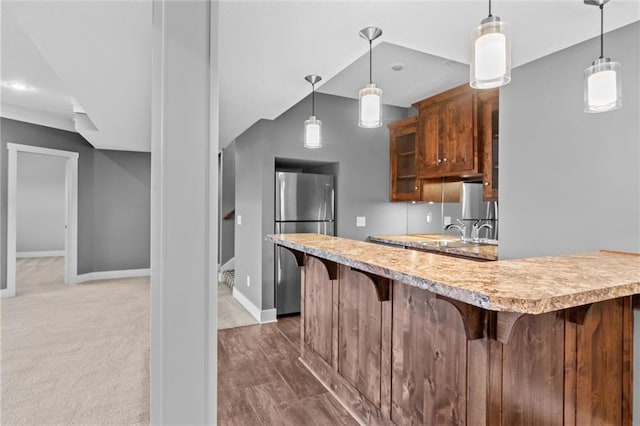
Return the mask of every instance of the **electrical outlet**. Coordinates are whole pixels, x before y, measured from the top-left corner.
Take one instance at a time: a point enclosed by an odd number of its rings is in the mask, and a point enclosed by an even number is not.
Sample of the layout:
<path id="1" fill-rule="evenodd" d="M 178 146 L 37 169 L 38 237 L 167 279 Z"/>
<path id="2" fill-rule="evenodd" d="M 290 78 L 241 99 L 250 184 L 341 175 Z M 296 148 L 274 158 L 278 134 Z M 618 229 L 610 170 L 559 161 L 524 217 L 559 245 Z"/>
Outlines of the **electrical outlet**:
<path id="1" fill-rule="evenodd" d="M 356 216 L 356 227 L 365 227 L 366 225 L 366 217 L 362 216 L 358 216 L 357 218 Z"/>
<path id="2" fill-rule="evenodd" d="M 427 223 L 432 223 L 432 214 L 433 213 L 429 212 L 428 211 L 426 219 Z"/>
<path id="3" fill-rule="evenodd" d="M 241 215 L 237 215 L 237 225 L 242 225 L 242 219 Z"/>
<path id="4" fill-rule="evenodd" d="M 445 216 L 444 219 L 444 226 L 450 225 L 452 223 L 451 221 L 451 217 L 449 216 Z"/>
<path id="5" fill-rule="evenodd" d="M 248 274 L 247 277 L 246 281 L 247 287 L 250 287 L 251 283 L 250 282 L 250 277 Z"/>

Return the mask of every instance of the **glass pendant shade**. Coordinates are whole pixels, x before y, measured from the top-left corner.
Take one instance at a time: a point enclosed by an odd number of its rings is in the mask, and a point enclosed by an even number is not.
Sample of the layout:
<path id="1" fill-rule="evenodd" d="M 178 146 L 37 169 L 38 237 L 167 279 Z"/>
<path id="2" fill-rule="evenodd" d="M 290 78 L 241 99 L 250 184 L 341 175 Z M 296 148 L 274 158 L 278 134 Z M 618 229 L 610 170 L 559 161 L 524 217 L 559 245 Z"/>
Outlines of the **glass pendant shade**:
<path id="1" fill-rule="evenodd" d="M 307 148 L 313 149 L 322 147 L 322 122 L 314 116 L 310 116 L 308 120 L 305 120 L 304 125 L 304 147 Z"/>
<path id="2" fill-rule="evenodd" d="M 382 93 L 384 92 L 373 83 L 371 83 L 359 91 L 359 119 L 358 126 L 365 128 L 374 128 L 382 126 Z"/>
<path id="3" fill-rule="evenodd" d="M 473 34 L 472 53 L 472 57 L 470 71 L 470 86 L 479 89 L 488 89 L 498 87 L 507 84 L 511 79 L 511 54 L 510 37 L 507 26 L 499 17 L 490 16 L 482 21 L 481 25 L 477 27 Z"/>
<path id="4" fill-rule="evenodd" d="M 596 113 L 614 110 L 622 106 L 621 93 L 621 80 L 620 75 L 621 65 L 617 62 L 613 62 L 608 58 L 601 58 L 593 62 L 593 65 L 585 69 L 584 73 L 585 77 L 584 82 L 584 112 Z"/>

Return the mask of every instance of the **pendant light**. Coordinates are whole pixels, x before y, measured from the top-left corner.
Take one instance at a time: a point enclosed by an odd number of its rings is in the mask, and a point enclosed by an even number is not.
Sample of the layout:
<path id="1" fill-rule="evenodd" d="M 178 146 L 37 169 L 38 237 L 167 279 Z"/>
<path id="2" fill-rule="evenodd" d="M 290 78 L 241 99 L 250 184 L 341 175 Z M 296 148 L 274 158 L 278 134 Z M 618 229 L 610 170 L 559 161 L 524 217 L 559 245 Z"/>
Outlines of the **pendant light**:
<path id="1" fill-rule="evenodd" d="M 369 84 L 364 88 L 359 91 L 359 117 L 358 126 L 365 128 L 376 128 L 382 126 L 382 90 L 373 83 L 372 76 L 372 42 L 383 34 L 382 29 L 375 27 L 368 27 L 361 30 L 358 35 L 369 41 Z"/>
<path id="2" fill-rule="evenodd" d="M 307 75 L 304 79 L 312 85 L 312 112 L 310 117 L 304 123 L 304 148 L 316 149 L 322 147 L 322 122 L 315 117 L 315 84 L 321 80 L 321 77 L 317 75 Z"/>
<path id="3" fill-rule="evenodd" d="M 603 50 L 603 13 L 604 5 L 610 0 L 584 0 L 584 4 L 598 6 L 600 9 L 601 20 L 600 45 L 600 56 L 584 72 L 584 111 L 590 113 L 596 113 L 609 111 L 617 109 L 622 106 L 621 93 L 621 78 L 620 76 L 621 64 L 617 62 L 612 62 L 610 58 L 605 58 Z"/>
<path id="4" fill-rule="evenodd" d="M 507 84 L 511 79 L 511 54 L 510 37 L 507 26 L 499 17 L 491 15 L 491 0 L 489 0 L 489 14 L 473 32 L 472 55 L 470 70 L 470 86 L 479 89 L 486 89 L 495 88 Z"/>

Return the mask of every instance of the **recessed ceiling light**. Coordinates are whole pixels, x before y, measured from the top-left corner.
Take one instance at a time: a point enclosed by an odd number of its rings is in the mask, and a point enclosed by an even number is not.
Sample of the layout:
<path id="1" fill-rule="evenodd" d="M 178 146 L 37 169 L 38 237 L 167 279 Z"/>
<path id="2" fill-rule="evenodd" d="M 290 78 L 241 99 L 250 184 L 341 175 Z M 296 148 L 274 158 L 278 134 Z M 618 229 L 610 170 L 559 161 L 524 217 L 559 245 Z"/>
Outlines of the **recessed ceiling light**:
<path id="1" fill-rule="evenodd" d="M 404 65 L 402 64 L 395 64 L 391 66 L 391 69 L 395 71 L 400 71 L 404 69 Z"/>
<path id="2" fill-rule="evenodd" d="M 34 88 L 22 82 L 18 81 L 11 81 L 7 82 L 4 82 L 3 85 L 8 88 L 19 91 L 30 91 L 34 90 Z"/>

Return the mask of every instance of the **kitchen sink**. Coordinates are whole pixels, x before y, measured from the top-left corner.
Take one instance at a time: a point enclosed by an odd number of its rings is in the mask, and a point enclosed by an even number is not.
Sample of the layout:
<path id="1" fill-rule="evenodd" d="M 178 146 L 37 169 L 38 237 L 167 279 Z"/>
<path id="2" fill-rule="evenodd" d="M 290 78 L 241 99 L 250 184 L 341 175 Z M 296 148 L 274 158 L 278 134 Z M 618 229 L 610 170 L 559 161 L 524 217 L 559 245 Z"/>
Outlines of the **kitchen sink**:
<path id="1" fill-rule="evenodd" d="M 448 239 L 442 240 L 433 239 L 431 240 L 426 240 L 421 242 L 421 243 L 429 246 L 444 247 L 458 248 L 469 247 L 475 247 L 492 245 L 492 244 L 484 242 L 461 241 L 459 240 L 446 240 Z"/>
<path id="2" fill-rule="evenodd" d="M 442 247 L 451 245 L 452 244 L 456 243 L 456 241 L 447 240 L 428 239 L 428 240 L 418 242 L 425 245 Z"/>
<path id="3" fill-rule="evenodd" d="M 447 247 L 454 248 L 475 247 L 493 245 L 497 245 L 497 241 L 480 241 L 476 242 L 470 241 L 462 241 L 458 238 L 454 236 L 418 234 L 411 235 L 413 243 L 415 243 L 429 247 Z"/>
<path id="4" fill-rule="evenodd" d="M 433 241 L 457 241 L 457 238 L 454 236 L 439 235 L 421 234 L 412 234 L 412 236 L 422 238 L 426 240 Z"/>
<path id="5" fill-rule="evenodd" d="M 450 247 L 472 247 L 487 246 L 492 244 L 480 242 L 473 242 L 453 241 L 455 242 L 451 242 L 447 245 Z"/>

